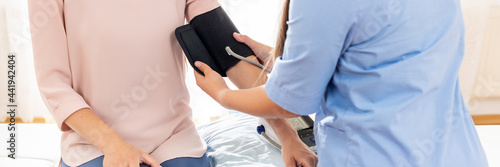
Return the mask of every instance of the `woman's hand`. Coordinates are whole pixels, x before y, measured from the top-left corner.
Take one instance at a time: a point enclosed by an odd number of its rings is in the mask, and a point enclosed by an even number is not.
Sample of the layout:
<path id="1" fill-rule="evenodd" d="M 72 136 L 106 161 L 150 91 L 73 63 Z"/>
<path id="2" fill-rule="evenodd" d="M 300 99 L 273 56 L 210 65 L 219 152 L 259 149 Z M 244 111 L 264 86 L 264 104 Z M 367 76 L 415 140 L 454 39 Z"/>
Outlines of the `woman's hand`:
<path id="1" fill-rule="evenodd" d="M 273 47 L 271 47 L 256 41 L 246 35 L 243 35 L 235 32 L 234 34 L 233 32 L 233 37 L 238 41 L 245 44 L 251 48 L 254 53 L 255 53 L 261 64 L 266 65 L 266 63 L 270 60 L 272 53 Z M 272 61 L 268 68 L 272 69 Z"/>
<path id="2" fill-rule="evenodd" d="M 221 75 L 214 71 L 207 65 L 206 64 L 199 61 L 198 60 L 195 64 L 195 65 L 199 70 L 203 72 L 205 76 L 202 75 L 195 71 L 195 77 L 197 85 L 205 92 L 209 95 L 215 100 L 220 103 L 222 99 L 223 94 L 229 89 Z"/>
<path id="3" fill-rule="evenodd" d="M 118 133 L 111 128 L 98 117 L 88 108 L 84 108 L 75 112 L 67 118 L 65 122 L 69 128 L 75 131 L 80 135 L 89 141 L 100 150 L 104 153 L 103 167 L 138 167 L 141 162 L 149 165 L 152 167 L 160 167 L 159 163 L 154 158 L 131 145 L 127 143 L 120 137 Z"/>
<path id="4" fill-rule="evenodd" d="M 153 167 L 161 167 L 159 163 L 153 158 L 148 154 L 125 142 L 117 142 L 117 144 L 110 145 L 107 149 L 103 150 L 104 156 L 103 167 L 139 167 L 140 163 L 144 163 Z"/>
<path id="5" fill-rule="evenodd" d="M 318 162 L 318 158 L 316 154 L 306 145 L 299 139 L 293 137 L 289 137 L 290 140 L 285 140 L 287 141 L 282 142 L 282 156 L 286 166 L 289 167 L 296 167 L 300 166 L 305 167 L 316 167 L 316 166 Z"/>

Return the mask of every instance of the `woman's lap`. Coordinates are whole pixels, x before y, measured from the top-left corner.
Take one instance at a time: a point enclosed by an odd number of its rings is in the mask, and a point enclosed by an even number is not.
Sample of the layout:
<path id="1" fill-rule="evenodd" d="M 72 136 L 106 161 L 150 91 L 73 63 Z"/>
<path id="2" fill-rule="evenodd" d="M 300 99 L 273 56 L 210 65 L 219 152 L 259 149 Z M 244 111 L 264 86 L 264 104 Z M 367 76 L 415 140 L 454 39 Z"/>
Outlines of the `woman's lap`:
<path id="1" fill-rule="evenodd" d="M 186 157 L 182 157 L 176 158 L 162 162 L 160 165 L 163 167 L 181 167 L 185 166 L 190 167 L 194 166 L 199 167 L 210 167 L 210 162 L 206 154 L 206 152 L 202 157 L 198 158 Z M 100 157 L 94 159 L 79 166 L 80 167 L 101 167 L 103 166 L 103 162 L 104 156 L 100 156 Z M 68 167 L 70 166 L 66 165 L 62 160 L 61 167 Z M 149 165 L 141 164 L 140 167 L 150 167 Z"/>

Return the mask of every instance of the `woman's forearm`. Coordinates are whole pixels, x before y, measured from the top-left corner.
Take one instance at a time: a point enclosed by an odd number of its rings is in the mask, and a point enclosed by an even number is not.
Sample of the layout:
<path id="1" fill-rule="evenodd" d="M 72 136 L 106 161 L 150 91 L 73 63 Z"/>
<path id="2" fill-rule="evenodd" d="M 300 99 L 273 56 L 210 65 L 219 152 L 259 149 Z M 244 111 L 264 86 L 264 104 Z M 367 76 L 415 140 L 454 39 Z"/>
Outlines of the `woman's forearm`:
<path id="1" fill-rule="evenodd" d="M 116 148 L 117 145 L 124 144 L 125 142 L 119 135 L 119 134 L 110 127 L 104 123 L 101 119 L 94 114 L 94 112 L 87 108 L 79 110 L 75 112 L 66 119 L 65 122 L 70 128 L 89 141 L 104 153 L 109 152 Z"/>
<path id="2" fill-rule="evenodd" d="M 264 87 L 256 87 L 256 88 L 241 90 L 228 90 L 222 93 L 220 98 L 218 101 L 225 107 L 243 112 L 252 115 L 265 118 L 290 118 L 300 116 L 298 115 L 287 111 L 276 104 L 268 98 L 266 93 Z"/>

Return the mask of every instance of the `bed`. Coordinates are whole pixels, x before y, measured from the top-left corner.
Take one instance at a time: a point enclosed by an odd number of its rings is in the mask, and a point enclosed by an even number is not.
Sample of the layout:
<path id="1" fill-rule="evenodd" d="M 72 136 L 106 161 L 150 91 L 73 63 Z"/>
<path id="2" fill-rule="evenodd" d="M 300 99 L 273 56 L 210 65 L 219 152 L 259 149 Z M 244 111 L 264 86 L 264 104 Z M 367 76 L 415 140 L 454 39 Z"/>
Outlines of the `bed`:
<path id="1" fill-rule="evenodd" d="M 265 140 L 262 139 L 256 130 L 259 118 L 236 112 L 230 112 L 229 115 L 222 118 L 210 124 L 198 127 L 198 131 L 200 135 L 207 143 L 207 154 L 211 161 L 212 166 L 222 167 L 235 166 L 257 166 L 266 167 L 285 166 L 281 156 L 281 152 Z"/>
<path id="2" fill-rule="evenodd" d="M 281 156 L 280 151 L 265 141 L 261 139 L 256 130 L 258 118 L 237 112 L 230 112 L 228 115 L 212 123 L 198 127 L 199 134 L 207 143 L 208 148 L 207 154 L 211 159 L 212 166 L 220 167 L 245 166 L 279 167 L 284 166 Z M 61 134 L 55 124 L 18 124 L 17 135 L 17 147 L 16 153 L 18 158 L 14 160 L 7 158 L 7 153 L 5 150 L 5 144 L 1 144 L 4 151 L 0 151 L 0 167 L 54 167 L 58 165 L 60 157 L 59 143 Z M 476 127 L 487 155 L 489 163 L 491 167 L 500 167 L 500 133 L 500 125 L 483 125 Z M 3 139 L 7 134 L 7 124 L 0 124 L 0 135 Z"/>

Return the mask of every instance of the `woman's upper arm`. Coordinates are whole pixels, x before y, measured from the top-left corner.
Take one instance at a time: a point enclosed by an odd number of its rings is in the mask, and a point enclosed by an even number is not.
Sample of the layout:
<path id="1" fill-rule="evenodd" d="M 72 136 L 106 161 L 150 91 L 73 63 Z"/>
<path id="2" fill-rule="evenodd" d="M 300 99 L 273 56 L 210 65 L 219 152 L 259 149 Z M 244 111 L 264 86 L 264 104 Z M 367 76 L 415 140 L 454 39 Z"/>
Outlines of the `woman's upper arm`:
<path id="1" fill-rule="evenodd" d="M 84 108 L 90 108 L 80 95 L 73 90 L 72 85 L 71 74 L 64 19 L 64 4 L 63 0 L 29 0 L 28 2 L 33 50 L 34 63 L 39 89 L 43 99 L 58 125 L 63 131 L 70 129 L 64 124 L 64 120 L 77 110 Z"/>
<path id="2" fill-rule="evenodd" d="M 196 16 L 204 13 L 214 9 L 220 6 L 220 5 L 217 0 L 186 0 L 186 8 L 185 12 L 186 18 L 188 22 Z"/>

